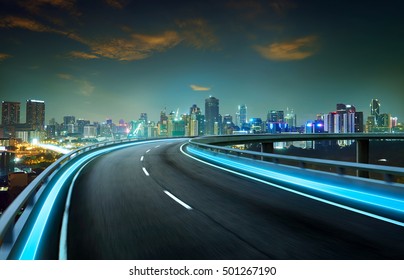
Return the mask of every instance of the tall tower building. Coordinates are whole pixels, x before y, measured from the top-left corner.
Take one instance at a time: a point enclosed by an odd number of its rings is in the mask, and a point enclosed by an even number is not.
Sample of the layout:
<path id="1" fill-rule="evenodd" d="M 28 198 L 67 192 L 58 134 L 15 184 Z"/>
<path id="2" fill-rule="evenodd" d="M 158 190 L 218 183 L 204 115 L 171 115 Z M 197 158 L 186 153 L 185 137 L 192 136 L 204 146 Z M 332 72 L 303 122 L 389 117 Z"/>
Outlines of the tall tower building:
<path id="1" fill-rule="evenodd" d="M 238 125 L 241 127 L 243 124 L 247 123 L 247 107 L 244 103 L 243 105 L 239 105 L 238 108 L 239 117 L 239 121 Z"/>
<path id="2" fill-rule="evenodd" d="M 218 129 L 215 130 L 215 125 L 216 127 L 217 128 L 219 127 L 220 123 L 219 118 L 219 99 L 211 96 L 209 98 L 205 99 L 205 127 L 206 135 L 212 135 L 219 134 L 219 133 Z"/>
<path id="3" fill-rule="evenodd" d="M 203 135 L 204 131 L 204 119 L 200 109 L 200 108 L 195 104 L 190 107 L 190 111 L 188 129 L 189 130 L 188 135 L 190 136 L 194 136 Z"/>
<path id="4" fill-rule="evenodd" d="M 45 103 L 44 101 L 36 100 L 27 100 L 26 105 L 26 123 L 32 126 L 32 129 L 35 130 L 43 131 L 45 126 Z"/>
<path id="5" fill-rule="evenodd" d="M 378 99 L 372 99 L 370 105 L 371 110 L 371 114 L 372 116 L 376 116 L 376 118 L 379 116 L 380 112 L 380 103 Z"/>
<path id="6" fill-rule="evenodd" d="M 297 126 L 297 122 L 296 113 L 295 115 L 293 108 L 289 113 L 289 109 L 287 109 L 287 113 L 284 119 L 284 120 L 288 127 L 289 131 L 290 131 L 296 128 Z"/>
<path id="7" fill-rule="evenodd" d="M 10 125 L 19 124 L 20 122 L 20 102 L 10 102 L 2 101 L 2 120 L 1 124 L 4 125 Z"/>

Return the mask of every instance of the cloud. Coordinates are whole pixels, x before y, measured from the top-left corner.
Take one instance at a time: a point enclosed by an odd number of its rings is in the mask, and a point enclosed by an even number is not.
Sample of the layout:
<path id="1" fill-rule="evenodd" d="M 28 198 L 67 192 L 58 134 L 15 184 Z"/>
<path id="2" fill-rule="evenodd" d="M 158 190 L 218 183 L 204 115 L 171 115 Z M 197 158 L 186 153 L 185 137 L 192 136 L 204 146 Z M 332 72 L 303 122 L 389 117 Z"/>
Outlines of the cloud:
<path id="1" fill-rule="evenodd" d="M 94 59 L 99 59 L 99 56 L 89 53 L 81 52 L 77 51 L 73 51 L 69 53 L 69 57 L 70 56 L 74 58 L 87 59 L 85 60 Z"/>
<path id="2" fill-rule="evenodd" d="M 318 48 L 316 47 L 317 37 L 315 36 L 306 36 L 295 40 L 286 42 L 274 43 L 268 45 L 260 46 L 254 46 L 255 50 L 259 52 L 263 57 L 272 60 L 280 61 L 301 60 L 311 56 L 315 54 Z"/>
<path id="3" fill-rule="evenodd" d="M 78 94 L 88 97 L 89 96 L 91 96 L 95 89 L 95 87 L 92 83 L 87 80 L 83 79 L 79 79 L 75 77 L 72 75 L 65 73 L 58 73 L 57 76 L 61 79 L 71 81 L 75 83 L 78 88 Z"/>
<path id="4" fill-rule="evenodd" d="M 13 57 L 11 55 L 3 53 L 0 53 L 0 62 L 7 59 Z"/>
<path id="5" fill-rule="evenodd" d="M 205 87 L 197 85 L 193 85 L 193 84 L 189 86 L 193 89 L 191 90 L 198 91 L 210 91 L 211 89 L 211 87 Z"/>
<path id="6" fill-rule="evenodd" d="M 72 80 L 74 79 L 72 75 L 64 73 L 61 73 L 57 74 L 58 77 L 65 80 Z"/>
<path id="7" fill-rule="evenodd" d="M 77 41 L 83 44 L 89 44 L 89 41 L 72 32 L 68 32 L 57 29 L 55 29 L 40 23 L 37 21 L 31 19 L 13 16 L 7 16 L 0 19 L 0 28 L 20 28 L 35 32 L 40 32 L 53 33 L 66 36 L 70 39 Z"/>
<path id="8" fill-rule="evenodd" d="M 30 12 L 34 14 L 41 15 L 45 15 L 45 14 L 42 10 L 43 5 L 44 6 L 51 6 L 59 9 L 68 11 L 71 15 L 78 16 L 82 14 L 77 10 L 75 3 L 75 0 L 25 0 L 23 1 L 19 1 L 19 5 L 26 9 Z"/>
<path id="9" fill-rule="evenodd" d="M 158 35 L 149 35 L 132 33 L 129 38 L 117 38 L 104 42 L 90 42 L 88 43 L 93 55 L 124 61 L 131 61 L 145 59 L 155 52 L 162 52 L 177 45 L 182 40 L 176 31 L 167 31 Z"/>
<path id="10" fill-rule="evenodd" d="M 122 9 L 126 6 L 127 2 L 122 0 L 105 0 L 106 3 L 112 7 L 118 9 Z"/>
<path id="11" fill-rule="evenodd" d="M 114 38 L 109 40 L 99 41 L 86 39 L 72 32 L 68 32 L 46 26 L 34 20 L 26 18 L 12 16 L 8 16 L 0 19 L 0 28 L 21 28 L 36 32 L 44 32 L 60 34 L 70 39 L 81 43 L 89 47 L 90 51 L 88 52 L 83 52 L 73 51 L 68 54 L 72 57 L 86 59 L 96 59 L 102 57 L 124 61 L 129 61 L 145 59 L 156 52 L 162 52 L 175 46 L 182 40 L 181 36 L 175 31 L 166 31 L 160 34 L 155 35 L 139 34 L 131 32 L 126 38 Z"/>
<path id="12" fill-rule="evenodd" d="M 95 88 L 89 81 L 85 80 L 78 80 L 76 81 L 79 85 L 79 90 L 81 94 L 88 97 L 88 96 L 92 95 L 93 92 Z"/>
<path id="13" fill-rule="evenodd" d="M 227 7 L 231 8 L 232 9 L 240 11 L 245 19 L 250 20 L 255 19 L 256 17 L 264 12 L 264 8 L 260 1 L 256 0 L 232 0 L 227 3 Z"/>
<path id="14" fill-rule="evenodd" d="M 55 30 L 40 23 L 36 21 L 26 18 L 19 17 L 13 16 L 7 16 L 5 17 L 0 19 L 0 27 L 5 28 L 20 28 L 25 29 L 36 32 L 49 32 L 62 33 L 59 31 Z"/>
<path id="15" fill-rule="evenodd" d="M 206 49 L 215 47 L 218 43 L 218 38 L 214 34 L 213 29 L 208 25 L 207 21 L 201 18 L 194 18 L 196 19 L 181 20 L 177 20 L 177 24 L 181 30 L 181 35 L 185 42 L 197 49 Z"/>

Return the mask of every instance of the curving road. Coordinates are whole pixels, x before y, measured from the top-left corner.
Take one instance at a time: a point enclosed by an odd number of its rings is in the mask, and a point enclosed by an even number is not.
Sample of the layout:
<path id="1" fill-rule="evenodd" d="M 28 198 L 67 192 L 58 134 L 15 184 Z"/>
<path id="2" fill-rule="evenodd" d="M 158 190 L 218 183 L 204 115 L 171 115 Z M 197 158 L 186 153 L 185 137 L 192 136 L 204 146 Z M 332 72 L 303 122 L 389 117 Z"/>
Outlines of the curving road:
<path id="1" fill-rule="evenodd" d="M 96 158 L 84 168 L 76 180 L 72 194 L 67 236 L 67 255 L 69 259 L 404 259 L 404 228 L 316 201 L 214 168 L 183 155 L 179 148 L 186 140 L 163 140 L 122 149 Z"/>

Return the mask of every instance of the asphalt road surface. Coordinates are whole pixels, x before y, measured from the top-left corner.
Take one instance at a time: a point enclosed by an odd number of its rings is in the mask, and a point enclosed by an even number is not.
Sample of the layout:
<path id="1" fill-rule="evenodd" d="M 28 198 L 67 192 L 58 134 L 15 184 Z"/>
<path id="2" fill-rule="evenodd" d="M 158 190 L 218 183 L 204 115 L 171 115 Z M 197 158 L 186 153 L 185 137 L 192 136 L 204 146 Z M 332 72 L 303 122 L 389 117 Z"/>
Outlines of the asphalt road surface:
<path id="1" fill-rule="evenodd" d="M 176 260 L 209 259 L 367 259 L 404 259 L 404 228 L 275 188 L 204 164 L 182 154 L 179 147 L 187 141 L 166 140 L 158 142 L 148 143 L 119 150 L 99 157 L 90 162 L 82 171 L 75 182 L 71 202 L 68 224 L 67 253 L 69 259 L 172 259 Z"/>

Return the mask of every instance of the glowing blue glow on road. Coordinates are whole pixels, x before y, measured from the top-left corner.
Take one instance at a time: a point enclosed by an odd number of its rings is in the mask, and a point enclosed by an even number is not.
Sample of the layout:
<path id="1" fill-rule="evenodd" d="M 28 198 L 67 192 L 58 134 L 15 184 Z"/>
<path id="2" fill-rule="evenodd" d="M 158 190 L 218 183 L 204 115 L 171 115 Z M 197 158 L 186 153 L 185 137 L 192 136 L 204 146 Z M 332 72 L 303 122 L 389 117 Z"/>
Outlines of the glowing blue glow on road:
<path id="1" fill-rule="evenodd" d="M 74 171 L 83 163 L 94 156 L 88 155 L 73 165 L 65 172 L 60 177 L 54 184 L 54 186 L 51 190 L 45 202 L 42 207 L 41 212 L 34 224 L 29 235 L 28 240 L 23 249 L 21 254 L 20 259 L 25 260 L 35 259 L 40 241 L 42 238 L 43 233 L 56 199 L 62 188 L 63 184 Z"/>
<path id="2" fill-rule="evenodd" d="M 339 186 L 334 183 L 327 183 L 296 177 L 297 174 L 289 175 L 255 166 L 251 163 L 246 163 L 246 160 L 231 159 L 223 156 L 216 156 L 206 152 L 188 146 L 187 149 L 191 154 L 218 164 L 230 167 L 234 170 L 238 170 L 245 174 L 245 170 L 250 174 L 254 174 L 266 178 L 278 181 L 281 184 L 285 183 L 285 186 L 280 187 L 280 186 L 271 182 L 265 183 L 300 194 L 304 193 L 304 195 L 311 198 L 316 197 L 317 200 L 326 201 L 331 204 L 360 213 L 399 225 L 404 227 L 404 223 L 381 216 L 375 213 L 371 213 L 350 207 L 346 206 L 317 197 L 315 194 L 326 195 L 336 198 L 338 202 L 349 201 L 354 201 L 358 204 L 367 205 L 375 209 L 379 209 L 378 212 L 382 209 L 396 213 L 397 216 L 402 216 L 404 213 L 404 201 L 401 197 L 397 197 L 390 194 L 382 195 L 379 193 L 368 191 L 368 192 L 356 189 L 351 189 L 345 186 Z M 292 184 L 299 190 L 292 190 L 286 186 Z M 222 169 L 229 171 L 227 168 Z M 311 194 L 307 194 L 308 190 Z M 239 174 L 239 172 L 232 172 Z M 264 181 L 255 178 L 260 181 Z"/>
<path id="3" fill-rule="evenodd" d="M 18 259 L 23 260 L 32 260 L 37 258 L 39 247 L 46 227 L 53 208 L 56 202 L 56 200 L 62 189 L 67 179 L 81 168 L 81 166 L 90 160 L 100 155 L 116 150 L 128 147 L 142 144 L 159 142 L 168 140 L 152 140 L 154 141 L 129 143 L 111 147 L 107 147 L 101 150 L 95 151 L 81 158 L 75 162 L 64 172 L 60 176 L 53 184 L 50 191 L 41 207 L 38 215 L 37 215 L 28 237 L 19 255 Z M 174 140 L 180 140 L 179 138 Z"/>

